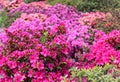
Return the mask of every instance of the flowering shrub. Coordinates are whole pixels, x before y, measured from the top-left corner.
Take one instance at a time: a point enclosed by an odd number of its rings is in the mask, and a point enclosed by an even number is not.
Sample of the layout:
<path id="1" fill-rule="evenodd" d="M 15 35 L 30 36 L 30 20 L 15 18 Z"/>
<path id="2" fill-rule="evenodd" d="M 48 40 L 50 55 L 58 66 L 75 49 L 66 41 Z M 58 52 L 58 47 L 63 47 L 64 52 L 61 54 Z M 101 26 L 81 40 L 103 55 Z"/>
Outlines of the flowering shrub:
<path id="1" fill-rule="evenodd" d="M 26 21 L 30 21 L 36 18 L 39 19 L 40 19 L 41 22 L 45 21 L 46 17 L 44 14 L 34 13 L 36 14 L 29 14 L 23 13 L 20 15 L 22 16 L 20 17 Z"/>
<path id="2" fill-rule="evenodd" d="M 15 8 L 21 5 L 22 3 L 23 5 L 23 0 L 11 0 L 13 1 L 5 0 L 1 0 L 0 3 L 1 4 L 5 7 L 9 9 L 9 8 L 12 9 L 10 8 Z"/>
<path id="3" fill-rule="evenodd" d="M 5 32 L 1 33 L 0 39 L 1 43 L 0 47 L 1 61 L 1 67 L 3 75 L 0 76 L 2 76 L 1 81 L 5 80 L 8 81 L 8 80 L 13 81 L 30 81 L 34 82 L 38 81 L 38 82 L 42 81 L 49 82 L 60 81 L 61 79 L 60 77 L 65 75 L 69 76 L 68 68 L 69 69 L 75 63 L 73 58 L 74 58 L 76 52 L 77 53 L 83 53 L 88 52 L 83 49 L 84 48 L 89 48 L 90 44 L 91 46 L 93 41 L 91 38 L 94 34 L 94 32 L 89 26 L 85 26 L 81 25 L 78 21 L 78 18 L 82 15 L 73 8 L 70 8 L 59 4 L 45 10 L 45 12 L 38 13 L 32 14 L 34 13 L 25 13 L 21 15 L 21 17 L 16 20 Z M 76 55 L 76 57 L 78 56 L 80 55 Z M 51 14 L 55 13 L 54 14 L 54 15 Z"/>
<path id="4" fill-rule="evenodd" d="M 113 31 L 107 34 L 103 33 L 105 32 L 97 31 L 97 32 L 95 36 L 95 41 L 93 45 L 90 49 L 90 53 L 86 55 L 88 58 L 87 57 L 88 61 L 92 61 L 90 60 L 94 61 L 95 64 L 99 65 L 103 65 L 107 63 L 111 63 L 118 64 L 120 61 L 119 56 L 120 50 L 119 52 L 120 46 L 119 47 L 120 41 L 120 39 L 119 34 L 120 36 L 120 31 L 116 30 L 113 30 Z"/>
<path id="5" fill-rule="evenodd" d="M 1 0 L 0 3 L 7 11 L 11 12 L 11 14 L 13 14 L 17 12 L 18 12 L 22 11 L 21 12 L 25 11 L 30 13 L 31 12 L 32 13 L 40 11 L 42 9 L 47 9 L 47 8 L 51 6 L 49 5 L 48 5 L 44 2 L 43 1 L 35 2 L 34 2 L 27 4 L 22 0 L 13 0 L 11 1 Z"/>
<path id="6" fill-rule="evenodd" d="M 1 46 L 3 50 L 1 50 L 1 56 L 0 54 L 1 59 L 0 61 L 1 65 L 0 67 L 2 75 L 1 73 L 1 77 L 2 76 L 0 80 L 1 82 L 4 81 L 15 81 L 19 82 L 24 81 L 41 82 L 45 81 L 46 82 L 53 82 L 57 81 L 60 82 L 60 77 L 65 74 L 68 74 L 68 70 L 72 65 L 72 60 L 69 59 L 70 57 L 71 46 L 69 42 L 66 41 L 66 38 L 68 38 L 64 35 L 66 32 L 65 28 L 63 24 L 60 24 L 59 26 L 52 30 L 54 30 L 54 34 L 53 31 L 51 34 L 51 30 L 46 30 L 45 29 L 40 27 L 38 28 L 29 28 L 22 29 L 20 28 L 13 30 L 10 29 L 6 30 L 6 36 L 7 34 L 6 41 L 6 45 L 2 46 Z M 26 22 L 25 24 L 27 24 Z"/>
<path id="7" fill-rule="evenodd" d="M 16 6 L 15 6 L 15 8 L 10 8 L 9 6 L 7 9 L 10 11 L 11 14 L 14 14 L 15 12 L 21 12 L 21 13 L 38 13 L 41 12 L 42 9 L 46 9 L 51 6 L 50 5 L 45 4 L 45 2 L 32 2 L 32 3 L 27 4 L 23 2 L 23 3 L 19 4 L 19 6 L 16 7 Z M 16 5 L 16 4 L 15 5 Z"/>
<path id="8" fill-rule="evenodd" d="M 119 58 L 120 46 L 120 31 L 111 29 L 113 31 L 107 34 L 105 30 L 109 30 L 109 27 L 105 29 L 102 25 L 100 21 L 102 21 L 104 25 L 108 25 L 108 27 L 112 25 L 107 24 L 111 22 L 110 21 L 106 21 L 107 17 L 111 17 L 113 16 L 109 13 L 95 12 L 88 13 L 84 13 L 77 11 L 74 7 L 58 4 L 57 4 L 53 6 L 46 5 L 45 3 L 39 2 L 34 2 L 27 4 L 22 1 L 18 2 L 20 1 L 15 0 L 14 2 L 10 3 L 10 5 L 4 7 L 8 9 L 7 13 L 7 15 L 3 13 L 4 17 L 0 18 L 0 21 L 4 21 L 8 26 L 9 23 L 5 21 L 9 19 L 10 18 L 4 18 L 8 15 L 15 17 L 15 12 L 20 12 L 21 14 L 20 18 L 18 18 L 13 22 L 11 26 L 4 31 L 0 31 L 0 82 L 15 82 L 24 82 L 22 81 L 29 82 L 60 82 L 63 78 L 63 76 L 68 77 L 70 77 L 69 69 L 74 66 L 74 67 L 78 67 L 80 70 L 84 68 L 88 69 L 93 68 L 94 72 L 86 70 L 84 75 L 89 77 L 84 77 L 80 76 L 80 78 L 84 80 L 83 82 L 92 78 L 87 74 L 98 71 L 99 67 L 97 68 L 94 66 L 103 66 L 107 64 L 107 63 L 112 64 L 110 63 L 115 64 L 119 67 L 120 57 Z M 78 78 L 74 78 L 71 82 L 78 82 Z M 115 79 L 111 76 L 107 78 L 112 78 L 113 82 L 114 80 Z M 102 75 L 101 75 L 101 77 L 107 77 Z M 99 28 L 103 28 L 103 31 L 100 29 Z M 3 7 L 1 4 L 1 8 L 3 8 L 4 4 Z M 109 81 L 105 79 L 106 82 Z M 99 69 L 102 70 L 102 67 Z M 113 26 L 112 26 L 114 28 L 117 28 Z M 99 24 L 100 23 L 100 26 L 98 26 Z M 107 75 L 106 72 L 105 75 Z"/>
<path id="9" fill-rule="evenodd" d="M 107 33 L 113 30 L 117 30 L 115 29 L 119 30 L 120 29 L 119 25 L 120 27 L 119 19 L 119 15 L 120 17 L 119 12 L 119 8 L 118 10 L 114 10 L 114 12 L 103 13 L 101 12 L 93 12 L 87 13 L 89 12 L 85 13 L 82 13 L 82 15 L 79 20 L 78 20 L 80 24 L 85 25 L 91 26 L 92 28 L 104 31 L 106 33 Z"/>
<path id="10" fill-rule="evenodd" d="M 40 12 L 46 15 L 47 17 L 47 18 L 43 24 L 45 25 L 43 26 L 49 26 L 56 25 L 60 22 L 62 22 L 66 25 L 67 29 L 68 30 L 66 34 L 68 38 L 66 39 L 69 41 L 70 41 L 72 46 L 78 46 L 79 48 L 81 47 L 82 49 L 84 45 L 84 47 L 89 47 L 89 45 L 91 45 L 93 40 L 90 40 L 94 33 L 94 31 L 88 26 L 79 24 L 78 20 L 81 16 L 81 12 L 78 12 L 75 8 L 71 7 L 68 7 L 65 5 L 58 4 L 52 7 L 50 7 L 44 11 Z M 89 32 L 90 30 L 91 32 L 91 33 Z"/>
<path id="11" fill-rule="evenodd" d="M 97 21 L 92 25 L 93 28 L 101 30 L 107 33 L 113 30 L 120 30 L 120 23 L 119 22 L 120 18 L 119 20 L 120 15 L 120 13 L 119 15 L 120 10 L 114 10 L 114 13 L 113 11 L 110 13 L 106 13 L 106 15 L 105 20 L 99 19 L 95 20 Z"/>
<path id="12" fill-rule="evenodd" d="M 67 29 L 66 37 L 67 35 L 67 38 L 68 36 L 67 41 L 71 42 L 71 45 L 75 47 L 76 46 L 80 47 L 78 48 L 82 48 L 84 47 L 89 48 L 90 44 L 91 45 L 93 41 L 94 40 L 90 38 L 94 36 L 94 33 L 93 28 L 92 30 L 89 26 L 81 25 L 78 21 L 78 20 L 81 16 L 81 13 L 76 10 L 76 9 L 72 7 L 68 7 L 65 5 L 57 4 L 57 5 L 50 7 L 47 9 L 42 9 L 38 12 L 39 11 L 31 11 L 36 9 L 34 8 L 36 7 L 31 7 L 31 6 L 29 7 L 33 8 L 32 10 L 27 7 L 26 6 L 26 10 L 25 7 L 20 7 L 25 9 L 22 9 L 18 8 L 17 11 L 20 12 L 28 13 L 25 15 L 24 13 L 22 16 L 23 19 L 27 18 L 28 19 L 35 18 L 39 18 L 39 16 L 41 20 L 41 17 L 43 22 L 38 24 L 40 25 L 40 26 L 45 28 L 48 29 L 54 29 L 52 28 L 56 26 L 60 23 L 64 23 L 66 25 Z"/>
<path id="13" fill-rule="evenodd" d="M 82 15 L 78 21 L 80 22 L 78 23 L 81 23 L 82 25 L 86 25 L 93 26 L 91 25 L 96 24 L 96 20 L 105 20 L 106 14 L 101 12 L 85 12 L 87 13 L 82 13 Z"/>
<path id="14" fill-rule="evenodd" d="M 16 18 L 20 17 L 20 14 L 23 12 L 20 11 L 19 10 L 20 9 L 23 11 L 25 10 L 20 8 L 24 8 L 26 7 L 24 6 L 28 7 L 28 8 L 31 12 L 32 9 L 36 11 L 37 10 L 41 10 L 41 8 L 46 8 L 49 6 L 47 5 L 43 2 L 33 2 L 29 4 L 26 4 L 22 1 L 24 0 L 13 0 L 12 2 L 6 1 L 2 1 L 4 2 L 0 1 L 1 5 L 0 9 L 1 8 L 3 9 L 1 10 L 0 11 L 1 11 L 0 16 L 0 27 L 9 27 L 10 26 L 12 22 L 16 20 Z M 30 16 L 29 14 L 29 17 L 32 16 L 30 17 L 35 16 L 31 14 Z M 23 14 L 22 15 L 23 18 L 23 15 L 25 16 L 27 16 Z M 5 3 L 8 5 L 3 4 Z M 11 12 L 16 11 L 13 13 Z M 33 10 L 32 12 L 34 13 Z M 43 19 L 45 18 L 44 16 Z M 17 10 L 15 9 L 19 9 Z M 27 11 L 26 9 L 25 11 Z M 36 16 L 36 14 L 34 15 Z"/>

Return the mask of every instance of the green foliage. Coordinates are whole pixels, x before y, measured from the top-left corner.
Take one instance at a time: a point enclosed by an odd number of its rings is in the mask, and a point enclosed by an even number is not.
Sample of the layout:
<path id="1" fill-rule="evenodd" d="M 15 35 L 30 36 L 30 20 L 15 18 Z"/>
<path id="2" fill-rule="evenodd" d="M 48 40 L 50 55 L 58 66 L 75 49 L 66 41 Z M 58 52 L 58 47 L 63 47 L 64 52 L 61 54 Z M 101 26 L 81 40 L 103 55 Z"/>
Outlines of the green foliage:
<path id="1" fill-rule="evenodd" d="M 40 0 L 24 0 L 25 3 L 30 3 L 36 1 L 42 1 Z"/>
<path id="2" fill-rule="evenodd" d="M 76 7 L 78 10 L 86 12 L 97 10 L 103 11 L 107 11 L 112 9 L 119 8 L 120 6 L 120 0 L 47 0 L 47 4 L 48 3 L 52 5 L 56 4 L 57 3 L 65 4 Z"/>
<path id="3" fill-rule="evenodd" d="M 48 39 L 48 31 L 44 31 L 46 32 L 43 32 L 43 36 L 40 37 L 40 39 L 43 45 Z"/>
<path id="4" fill-rule="evenodd" d="M 19 16 L 20 18 L 20 13 L 17 12 L 14 16 L 12 16 L 8 13 L 10 12 L 8 12 L 4 10 L 4 12 L 3 10 L 0 14 L 0 27 L 9 27 L 10 26 L 13 21 L 14 23 L 14 19 L 15 21 Z"/>
<path id="5" fill-rule="evenodd" d="M 25 3 L 29 3 L 35 1 L 33 0 L 24 0 Z"/>
<path id="6" fill-rule="evenodd" d="M 52 0 L 48 0 L 46 1 L 52 5 L 56 4 L 57 3 L 65 4 L 70 5 L 74 6 L 73 5 L 76 7 L 76 4 L 77 6 L 80 1 L 78 0 L 54 0 L 50 1 Z"/>
<path id="7" fill-rule="evenodd" d="M 120 72 L 114 65 L 110 65 L 108 64 L 103 67 L 101 66 L 95 66 L 94 68 L 90 69 L 83 69 L 73 68 L 70 70 L 72 75 L 73 80 L 74 78 L 78 78 L 79 82 L 82 82 L 82 78 L 85 77 L 86 77 L 87 81 L 88 82 L 119 82 L 120 80 L 120 76 L 119 78 Z"/>

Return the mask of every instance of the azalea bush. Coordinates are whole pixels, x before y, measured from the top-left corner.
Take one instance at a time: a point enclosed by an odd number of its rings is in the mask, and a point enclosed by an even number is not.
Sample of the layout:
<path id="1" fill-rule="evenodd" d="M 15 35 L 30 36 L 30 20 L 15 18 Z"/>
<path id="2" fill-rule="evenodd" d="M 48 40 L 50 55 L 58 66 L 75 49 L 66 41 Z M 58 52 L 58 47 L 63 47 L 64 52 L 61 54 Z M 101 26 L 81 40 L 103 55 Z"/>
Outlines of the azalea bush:
<path id="1" fill-rule="evenodd" d="M 62 23 L 62 24 L 59 22 L 56 24 L 50 20 L 49 19 L 51 18 L 46 18 L 46 16 L 42 14 L 22 14 L 20 18 L 15 21 L 5 32 L 1 33 L 0 42 L 1 40 L 0 52 L 3 63 L 1 67 L 1 68 L 4 72 L 5 73 L 1 72 L 2 74 L 1 82 L 2 80 L 11 81 L 16 81 L 16 79 L 20 81 L 30 81 L 34 82 L 39 81 L 44 81 L 48 82 L 60 81 L 62 78 L 62 76 L 69 75 L 68 69 L 72 66 L 74 65 L 75 61 L 74 56 L 76 52 L 78 52 L 82 53 L 87 51 L 79 50 L 79 48 L 83 48 L 86 46 L 90 47 L 88 46 L 92 43 L 86 42 L 89 41 L 89 37 L 87 36 L 92 36 L 92 34 L 93 33 L 89 32 L 90 28 L 89 26 L 79 26 L 82 28 L 76 28 L 74 35 L 75 38 L 71 38 L 70 35 L 71 37 L 70 33 L 72 32 L 73 27 L 69 27 L 71 26 L 66 24 L 68 23 Z M 79 39 L 81 39 L 81 43 L 82 42 L 85 44 L 79 43 L 75 44 L 75 42 L 80 41 Z M 82 37 L 84 36 L 83 32 L 86 33 L 86 37 Z M 82 32 L 79 31 L 83 29 L 87 29 L 86 30 L 82 30 L 84 31 Z M 46 24 L 47 21 L 49 21 L 49 24 Z M 6 67 L 7 65 L 7 68 L 4 69 L 4 65 Z M 76 34 L 77 32 L 79 35 L 78 37 Z M 78 39 L 76 38 L 77 36 L 78 38 Z M 45 25 L 47 26 L 42 26 Z M 44 20 L 43 18 L 44 16 Z M 81 33 L 81 37 L 80 35 Z M 68 37 L 69 35 L 69 39 Z M 4 58 L 5 56 L 5 60 Z M 13 64 L 13 68 L 12 66 Z"/>
<path id="2" fill-rule="evenodd" d="M 34 2 L 27 4 L 22 0 L 12 0 L 14 1 L 9 2 L 11 1 L 0 1 L 1 6 L 3 6 L 9 13 L 13 15 L 17 12 L 20 12 L 21 10 L 21 14 L 23 11 L 25 13 L 26 10 L 26 13 L 36 13 L 42 9 L 45 9 L 49 7 L 50 5 L 44 3 L 46 2 L 40 2 L 42 1 L 36 2 Z"/>
<path id="3" fill-rule="evenodd" d="M 4 46 L 1 46 L 1 61 L 0 59 L 1 64 L 0 69 L 1 69 L 0 74 L 1 76 L 0 81 L 12 81 L 23 82 L 21 81 L 43 82 L 43 81 L 50 82 L 60 81 L 61 79 L 60 77 L 66 74 L 70 74 L 68 73 L 68 69 L 72 66 L 72 63 L 73 61 L 69 59 L 70 57 L 71 46 L 69 42 L 66 41 L 66 37 L 67 38 L 64 34 L 66 33 L 65 25 L 61 24 L 60 25 L 52 30 L 46 30 L 43 28 L 42 27 L 36 28 L 35 27 L 31 28 L 27 27 L 23 29 L 21 28 L 20 28 L 13 30 L 9 29 L 5 31 L 6 35 L 6 41 Z M 27 25 L 27 22 L 23 24 Z M 54 29 L 54 33 L 52 32 Z"/>
<path id="4" fill-rule="evenodd" d="M 26 13 L 30 13 L 28 14 L 33 13 L 39 13 L 43 10 L 48 8 L 49 7 L 51 6 L 49 5 L 48 5 L 42 2 L 34 2 L 27 4 L 23 2 L 24 3 L 19 4 L 19 6 L 15 7 L 17 6 L 12 6 L 15 8 L 12 8 L 8 7 L 10 13 L 13 14 L 16 12 Z M 16 5 L 16 4 L 15 3 L 15 5 Z"/>
<path id="5" fill-rule="evenodd" d="M 76 59 L 78 55 L 74 55 L 77 53 L 84 53 L 88 52 L 90 46 L 94 40 L 90 38 L 95 35 L 94 34 L 94 30 L 92 30 L 89 26 L 81 25 L 78 21 L 78 17 L 82 16 L 81 15 L 80 13 L 73 8 L 70 8 L 66 6 L 58 4 L 58 5 L 49 8 L 44 12 L 34 14 L 32 13 L 23 13 L 20 18 L 17 19 L 9 28 L 5 30 L 5 32 L 0 33 L 0 45 L 1 62 L 1 71 L 2 69 L 1 76 L 1 81 L 20 81 L 18 82 L 25 81 L 29 81 L 36 82 L 36 81 L 40 82 L 44 81 L 49 82 L 60 81 L 62 80 L 62 76 L 68 76 L 70 75 L 68 71 L 68 69 L 75 64 Z M 68 16 L 66 16 L 70 13 L 75 13 Z M 54 9 L 54 12 L 50 11 Z M 61 11 L 65 11 L 63 12 L 59 13 Z M 54 13 L 54 15 L 51 14 Z M 74 33 L 73 31 L 74 28 Z"/>
<path id="6" fill-rule="evenodd" d="M 103 12 L 88 12 L 80 14 L 83 15 L 78 19 L 80 20 L 78 20 L 80 24 L 85 25 L 92 26 L 99 23 L 99 22 L 96 23 L 97 20 L 101 20 L 102 21 L 106 20 L 106 18 L 107 14 Z"/>
<path id="7" fill-rule="evenodd" d="M 91 46 L 90 51 L 87 55 L 86 53 L 86 59 L 87 57 L 88 61 L 94 61 L 94 64 L 99 65 L 103 65 L 107 63 L 112 63 L 120 65 L 119 64 L 119 60 L 120 62 L 119 58 L 120 54 L 119 56 L 120 43 L 119 39 L 120 41 L 119 34 L 120 36 L 120 31 L 116 30 L 113 30 L 113 31 L 107 34 L 105 34 L 105 33 L 101 31 L 97 31 L 95 35 L 95 41 L 93 45 Z"/>
<path id="8" fill-rule="evenodd" d="M 31 14 L 32 17 L 32 14 L 34 19 L 34 17 L 39 18 L 38 13 L 39 15 L 39 13 L 43 15 L 42 17 L 43 19 L 42 21 L 44 22 L 40 23 L 40 26 L 43 27 L 50 29 L 54 29 L 52 28 L 54 27 L 60 23 L 64 23 L 66 25 L 68 32 L 67 30 L 66 36 L 68 37 L 67 40 L 72 43 L 70 44 L 75 47 L 77 46 L 82 49 L 84 47 L 88 49 L 89 49 L 89 47 L 92 43 L 93 42 L 94 30 L 89 26 L 80 24 L 78 20 L 79 20 L 80 17 L 82 17 L 82 12 L 78 12 L 75 8 L 71 7 L 67 7 L 66 5 L 57 4 L 57 5 L 50 7 L 49 7 L 46 9 L 40 9 L 38 8 L 39 11 L 35 10 L 37 8 L 33 7 L 29 6 L 28 7 L 22 6 L 19 8 L 15 9 L 16 11 L 29 14 Z M 25 14 L 21 16 L 23 17 L 21 18 L 25 19 L 27 16 Z M 86 52 L 86 50 L 84 50 L 80 52 L 83 53 L 83 51 Z M 28 17 L 30 20 L 30 15 Z M 30 7 L 31 7 L 32 10 L 30 10 Z M 25 9 L 22 9 L 23 8 Z"/>
<path id="9" fill-rule="evenodd" d="M 88 13 L 88 12 L 86 13 L 82 13 L 82 16 L 78 19 L 80 20 L 78 20 L 80 24 L 85 25 L 91 26 L 92 28 L 104 31 L 106 33 L 108 33 L 112 31 L 113 30 L 120 30 L 120 25 L 119 21 L 120 15 L 119 11 L 120 11 L 119 9 L 115 9 L 117 10 L 114 10 L 110 12 L 106 13 L 100 12 L 92 12 Z"/>
<path id="10" fill-rule="evenodd" d="M 25 2 L 22 1 L 24 0 L 11 0 L 13 1 L 5 0 L 0 0 L 0 4 L 4 5 L 2 6 L 6 8 L 11 8 L 9 9 L 17 7 Z"/>
<path id="11" fill-rule="evenodd" d="M 114 10 L 110 12 L 112 13 L 106 13 L 106 16 L 104 20 L 102 19 L 96 19 L 92 25 L 93 28 L 101 30 L 107 33 L 111 32 L 113 30 L 120 30 L 120 22 L 119 24 L 120 18 L 119 20 L 120 16 L 120 12 L 119 14 L 120 10 L 119 9 L 118 10 Z"/>
<path id="12" fill-rule="evenodd" d="M 26 10 L 25 11 L 29 12 L 30 14 L 30 12 L 33 13 L 34 13 L 34 11 L 37 12 L 37 10 L 41 10 L 41 8 L 46 8 L 49 6 L 42 2 L 33 2 L 29 4 L 24 3 L 23 0 L 18 0 L 20 1 L 14 0 L 12 2 L 6 1 L 2 1 L 4 2 L 0 1 L 1 6 L 0 7 L 0 27 L 9 27 L 13 21 L 14 22 L 17 18 L 19 18 L 22 12 L 23 10 L 24 12 L 24 9 Z M 25 8 L 26 8 L 30 9 L 28 10 L 26 9 Z M 32 9 L 33 11 L 31 11 Z"/>
<path id="13" fill-rule="evenodd" d="M 110 82 L 119 81 L 119 66 L 120 58 L 119 54 L 120 52 L 120 48 L 119 13 L 119 9 L 107 13 L 103 12 L 88 12 L 84 13 L 79 11 L 75 9 L 79 3 L 71 3 L 73 1 L 64 2 L 70 5 L 76 4 L 76 7 L 58 4 L 53 6 L 45 4 L 45 2 L 32 2 L 27 4 L 22 0 L 14 0 L 11 2 L 7 1 L 3 1 L 4 4 L 1 4 L 0 9 L 3 9 L 0 18 L 0 25 L 4 27 L 10 27 L 0 32 L 0 82 L 39 82 L 60 82 L 65 79 L 65 82 L 82 82 L 97 81 L 102 82 L 100 81 Z M 94 7 L 90 6 L 93 11 Z M 111 65 L 105 65 L 109 63 Z M 94 5 L 92 2 L 90 4 Z M 112 69 L 112 74 L 111 72 Z"/>

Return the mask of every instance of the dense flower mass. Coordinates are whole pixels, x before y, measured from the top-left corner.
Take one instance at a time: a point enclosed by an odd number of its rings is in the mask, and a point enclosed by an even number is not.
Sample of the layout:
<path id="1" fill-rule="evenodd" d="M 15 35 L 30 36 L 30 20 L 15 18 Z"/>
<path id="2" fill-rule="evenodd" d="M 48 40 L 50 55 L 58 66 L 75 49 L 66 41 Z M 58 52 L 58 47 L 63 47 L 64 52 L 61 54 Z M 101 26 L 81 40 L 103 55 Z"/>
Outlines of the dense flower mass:
<path id="1" fill-rule="evenodd" d="M 64 35 L 66 32 L 65 28 L 63 24 L 60 24 L 59 26 L 53 29 L 51 29 L 56 31 L 55 32 L 51 34 L 51 30 L 47 30 L 44 30 L 46 29 L 40 27 L 38 28 L 22 27 L 21 29 L 20 27 L 15 29 L 16 30 L 7 29 L 6 32 L 7 39 L 6 42 L 6 46 L 5 44 L 3 48 L 2 46 L 0 47 L 4 50 L 1 51 L 1 61 L 0 59 L 1 66 L 0 66 L 2 70 L 3 70 L 5 75 L 2 75 L 1 81 L 4 80 L 8 79 L 11 81 L 18 81 L 18 82 L 31 80 L 34 82 L 38 81 L 37 80 L 42 82 L 42 80 L 46 79 L 46 82 L 52 82 L 52 80 L 57 81 L 59 81 L 61 75 L 68 74 L 68 67 L 69 69 L 72 65 L 72 64 L 73 61 L 71 59 L 71 63 L 69 59 L 70 57 L 71 46 L 69 42 L 67 42 L 66 38 L 68 38 Z M 29 24 L 25 21 L 24 25 L 25 25 Z M 54 73 L 56 76 L 58 77 L 54 77 Z M 11 28 L 13 29 L 12 26 Z M 57 74 L 59 75 L 56 75 Z"/>
<path id="2" fill-rule="evenodd" d="M 5 80 L 8 79 L 11 81 L 25 81 L 32 80 L 33 82 L 45 80 L 47 82 L 58 81 L 58 82 L 62 79 L 60 77 L 64 75 L 69 75 L 68 69 L 73 65 L 75 60 L 70 57 L 74 58 L 75 53 L 82 53 L 87 51 L 78 50 L 86 47 L 90 48 L 89 47 L 92 43 L 91 37 L 93 36 L 94 32 L 89 26 L 85 26 L 81 25 L 78 21 L 78 19 L 81 15 L 80 13 L 73 8 L 69 8 L 69 7 L 62 5 L 58 4 L 54 6 L 47 9 L 45 9 L 44 13 L 42 9 L 41 13 L 37 13 L 33 14 L 34 13 L 28 13 L 24 12 L 21 16 L 21 17 L 16 20 L 5 32 L 1 33 L 1 44 L 0 48 L 1 56 L 1 68 L 4 72 L 5 76 L 4 74 L 1 80 Z M 27 9 L 23 10 L 26 11 Z M 6 68 L 7 70 L 3 69 Z M 30 7 L 33 8 L 35 7 Z"/>
<path id="3" fill-rule="evenodd" d="M 15 8 L 21 5 L 21 3 L 24 3 L 23 0 L 11 0 L 13 1 L 7 0 L 0 0 L 0 5 L 1 3 L 4 7 L 8 8 L 12 9 L 10 8 Z"/>
<path id="4" fill-rule="evenodd" d="M 82 17 L 80 17 L 79 22 L 84 25 L 88 25 L 91 26 L 95 24 L 96 22 L 96 20 L 100 19 L 98 20 L 102 19 L 100 20 L 105 20 L 106 14 L 101 12 L 88 12 L 86 13 L 82 13 Z"/>
<path id="5" fill-rule="evenodd" d="M 46 29 L 52 29 L 60 23 L 64 23 L 67 28 L 66 29 L 67 31 L 66 36 L 68 37 L 67 39 L 70 43 L 71 41 L 72 46 L 75 46 L 84 47 L 82 46 L 86 47 L 90 47 L 88 46 L 92 44 L 91 36 L 92 37 L 94 33 L 94 32 L 89 26 L 81 25 L 78 20 L 81 16 L 81 13 L 76 10 L 76 9 L 72 7 L 68 7 L 65 5 L 57 4 L 57 5 L 50 7 L 47 9 L 38 9 L 40 10 L 39 12 L 35 11 L 35 12 L 31 10 L 35 10 L 35 9 L 36 8 L 34 7 L 29 6 L 29 7 L 34 8 L 34 9 L 29 9 L 30 8 L 20 6 L 25 9 L 16 8 L 20 12 L 29 13 L 27 14 L 22 14 L 22 17 L 21 18 L 26 20 L 28 20 L 26 19 L 31 20 L 33 17 L 34 21 L 33 21 L 35 25 L 35 21 L 36 23 L 36 25 L 37 23 L 39 27 L 44 27 Z M 38 18 L 41 19 L 42 23 L 37 22 L 36 21 L 39 20 L 34 18 Z M 33 12 L 35 13 L 37 14 L 33 14 Z M 31 23 L 31 27 L 33 26 Z M 25 8 L 27 8 L 26 10 Z M 15 28 L 17 28 L 16 26 Z"/>
<path id="6" fill-rule="evenodd" d="M 119 66 L 120 58 L 120 36 L 120 31 L 116 30 L 112 30 L 114 31 L 108 33 L 104 32 L 101 30 L 94 27 L 93 27 L 97 22 L 95 21 L 99 20 L 103 21 L 106 20 L 106 14 L 101 12 L 97 12 L 83 13 L 78 11 L 73 7 L 65 5 L 59 4 L 53 5 L 55 6 L 46 5 L 45 2 L 34 2 L 27 4 L 25 3 L 21 0 L 14 0 L 11 2 L 6 2 L 0 5 L 1 10 L 4 6 L 10 16 L 14 16 L 16 12 L 19 12 L 21 16 L 14 21 L 10 27 L 0 31 L 0 82 L 62 82 L 60 81 L 64 79 L 63 77 L 70 77 L 71 73 L 69 71 L 70 68 L 75 67 L 80 68 L 78 69 L 85 68 L 91 68 L 95 66 L 103 66 L 106 64 L 114 64 Z M 87 81 L 85 77 L 83 76 L 82 80 L 84 80 L 83 82 Z M 71 82 L 77 82 L 77 80 L 75 80 Z M 8 6 L 5 3 L 9 3 Z"/>
<path id="7" fill-rule="evenodd" d="M 96 32 L 95 39 L 96 40 L 92 47 L 90 48 L 90 52 L 91 53 L 87 54 L 88 60 L 92 60 L 96 62 L 94 63 L 98 65 L 103 65 L 108 63 L 112 63 L 117 64 L 120 62 L 120 58 L 119 60 L 120 56 L 119 58 L 120 54 L 119 56 L 120 50 L 119 52 L 120 44 L 119 46 L 120 42 L 120 36 L 119 38 L 120 34 L 120 31 L 116 30 L 113 30 L 113 31 L 107 34 L 103 33 L 105 32 L 98 31 Z"/>
<path id="8" fill-rule="evenodd" d="M 34 2 L 27 4 L 26 4 L 23 2 L 19 3 L 18 4 L 16 7 L 16 2 L 14 5 L 12 4 L 13 7 L 7 7 L 7 8 L 10 12 L 10 13 L 14 14 L 15 12 L 28 13 L 38 13 L 42 11 L 42 9 L 46 9 L 51 6 L 44 3 L 46 2 Z M 10 4 L 10 6 L 11 6 L 11 5 Z"/>

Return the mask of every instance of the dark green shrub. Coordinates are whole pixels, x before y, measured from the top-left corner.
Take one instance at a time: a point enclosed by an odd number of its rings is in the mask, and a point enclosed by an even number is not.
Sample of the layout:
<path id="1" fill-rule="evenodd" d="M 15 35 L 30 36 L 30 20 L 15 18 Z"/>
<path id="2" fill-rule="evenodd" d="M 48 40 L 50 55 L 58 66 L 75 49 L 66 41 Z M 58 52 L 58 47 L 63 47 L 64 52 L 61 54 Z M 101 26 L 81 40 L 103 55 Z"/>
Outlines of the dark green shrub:
<path id="1" fill-rule="evenodd" d="M 24 0 L 25 3 L 29 3 L 34 1 L 36 0 Z"/>
<path id="2" fill-rule="evenodd" d="M 87 12 L 90 11 L 98 10 L 102 11 L 106 11 L 116 8 L 120 7 L 120 0 L 47 0 L 48 3 L 52 5 L 56 4 L 57 3 L 65 4 L 76 7 L 78 10 L 86 12 L 87 10 Z"/>
<path id="3" fill-rule="evenodd" d="M 36 1 L 45 1 L 43 0 L 24 0 L 25 3 L 30 3 Z"/>
<path id="4" fill-rule="evenodd" d="M 57 3 L 65 4 L 74 6 L 73 5 L 76 7 L 77 6 L 79 2 L 82 2 L 79 0 L 54 0 L 50 1 L 52 0 L 47 0 L 47 4 L 48 3 L 52 5 L 55 5 Z"/>

